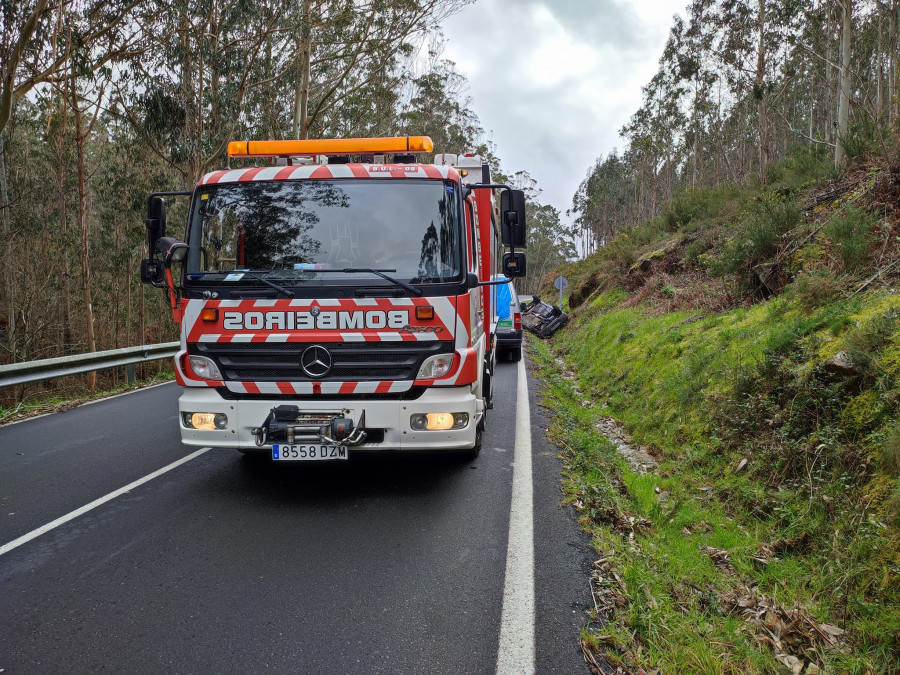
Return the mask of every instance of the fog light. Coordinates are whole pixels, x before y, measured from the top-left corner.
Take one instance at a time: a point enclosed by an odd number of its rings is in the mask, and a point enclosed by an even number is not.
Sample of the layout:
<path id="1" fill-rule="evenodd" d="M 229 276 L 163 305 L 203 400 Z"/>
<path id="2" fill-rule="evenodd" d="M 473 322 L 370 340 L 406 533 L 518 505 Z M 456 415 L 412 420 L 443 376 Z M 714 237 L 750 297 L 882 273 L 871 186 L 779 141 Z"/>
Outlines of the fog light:
<path id="1" fill-rule="evenodd" d="M 468 413 L 453 413 L 453 429 L 461 429 L 467 426 L 469 417 Z"/>
<path id="2" fill-rule="evenodd" d="M 453 430 L 465 428 L 467 426 L 469 417 L 467 413 L 445 413 L 424 413 L 413 414 L 410 418 L 410 425 L 413 430 L 423 431 L 426 430 Z"/>
<path id="3" fill-rule="evenodd" d="M 430 430 L 450 430 L 453 426 L 453 415 L 449 413 L 426 413 L 427 423 L 427 428 Z"/>
<path id="4" fill-rule="evenodd" d="M 183 412 L 182 416 L 184 427 L 200 430 L 223 430 L 227 428 L 228 424 L 228 419 L 226 414 L 222 413 L 199 413 Z"/>

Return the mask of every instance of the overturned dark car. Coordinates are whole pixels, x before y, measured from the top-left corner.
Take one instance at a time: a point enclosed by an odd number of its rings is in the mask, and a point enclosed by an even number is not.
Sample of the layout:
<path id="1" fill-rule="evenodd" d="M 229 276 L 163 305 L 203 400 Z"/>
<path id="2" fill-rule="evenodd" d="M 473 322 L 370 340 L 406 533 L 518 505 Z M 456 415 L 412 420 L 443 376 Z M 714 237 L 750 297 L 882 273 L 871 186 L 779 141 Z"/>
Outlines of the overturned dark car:
<path id="1" fill-rule="evenodd" d="M 548 304 L 542 301 L 535 294 L 530 302 L 522 302 L 522 325 L 525 329 L 543 339 L 548 338 L 568 323 L 569 317 L 557 306 Z"/>

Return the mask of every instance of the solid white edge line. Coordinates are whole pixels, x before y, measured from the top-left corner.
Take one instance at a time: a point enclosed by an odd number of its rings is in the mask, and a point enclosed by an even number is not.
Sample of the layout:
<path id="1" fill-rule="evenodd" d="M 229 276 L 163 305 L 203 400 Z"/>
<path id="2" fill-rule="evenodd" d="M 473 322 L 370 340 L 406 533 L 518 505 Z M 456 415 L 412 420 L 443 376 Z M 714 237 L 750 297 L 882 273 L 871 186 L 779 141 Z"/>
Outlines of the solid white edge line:
<path id="1" fill-rule="evenodd" d="M 0 547 L 0 556 L 71 520 L 148 482 L 207 452 L 212 448 L 203 448 L 121 488 L 100 498 L 30 532 Z"/>
<path id="2" fill-rule="evenodd" d="M 527 381 L 524 359 L 520 360 L 518 368 L 516 423 L 512 493 L 500 636 L 496 671 L 498 675 L 518 674 L 529 675 L 535 672 L 535 598 L 534 573 L 532 451 Z"/>

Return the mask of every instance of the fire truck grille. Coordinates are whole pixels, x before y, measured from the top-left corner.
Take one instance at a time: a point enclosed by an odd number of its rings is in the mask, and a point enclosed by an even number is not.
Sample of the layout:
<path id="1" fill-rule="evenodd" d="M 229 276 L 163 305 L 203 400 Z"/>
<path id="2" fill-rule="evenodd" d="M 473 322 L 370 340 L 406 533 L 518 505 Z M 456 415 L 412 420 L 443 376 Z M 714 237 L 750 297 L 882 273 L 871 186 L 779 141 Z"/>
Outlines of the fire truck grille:
<path id="1" fill-rule="evenodd" d="M 413 380 L 424 360 L 431 355 L 454 352 L 454 343 L 445 341 L 411 342 L 303 343 L 197 343 L 189 346 L 189 353 L 208 357 L 216 362 L 226 381 L 358 381 Z M 303 352 L 315 343 L 329 349 L 333 362 L 330 372 L 322 378 L 311 378 L 302 369 L 300 363 Z"/>

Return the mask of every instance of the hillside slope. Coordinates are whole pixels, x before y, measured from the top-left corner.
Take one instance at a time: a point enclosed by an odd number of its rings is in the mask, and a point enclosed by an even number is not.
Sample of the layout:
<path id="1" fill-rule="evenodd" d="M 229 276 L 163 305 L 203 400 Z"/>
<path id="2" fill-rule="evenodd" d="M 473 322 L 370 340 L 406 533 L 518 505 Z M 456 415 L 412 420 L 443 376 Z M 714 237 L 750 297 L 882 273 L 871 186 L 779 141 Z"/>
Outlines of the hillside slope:
<path id="1" fill-rule="evenodd" d="M 545 382 L 545 403 L 557 412 L 552 433 L 566 461 L 565 494 L 594 538 L 599 557 L 593 582 L 597 605 L 582 641 L 588 660 L 607 661 L 628 671 L 701 672 L 894 672 L 900 668 L 900 299 L 894 284 L 900 271 L 900 166 L 874 162 L 829 180 L 813 154 L 792 159 L 777 169 L 775 185 L 764 191 L 734 185 L 688 191 L 668 205 L 661 216 L 616 237 L 591 258 L 552 273 L 569 277 L 571 326 L 548 343 L 530 339 L 532 355 Z M 627 448 L 653 456 L 637 463 Z"/>

